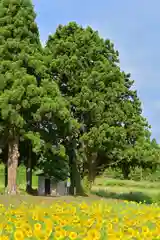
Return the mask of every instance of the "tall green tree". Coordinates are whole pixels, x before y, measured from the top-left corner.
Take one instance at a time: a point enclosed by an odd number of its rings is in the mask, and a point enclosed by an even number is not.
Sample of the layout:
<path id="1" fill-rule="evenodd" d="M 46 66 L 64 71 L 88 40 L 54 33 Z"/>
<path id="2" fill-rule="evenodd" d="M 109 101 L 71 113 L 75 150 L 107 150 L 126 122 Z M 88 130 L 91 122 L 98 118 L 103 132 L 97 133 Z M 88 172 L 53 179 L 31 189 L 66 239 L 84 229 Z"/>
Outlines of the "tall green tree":
<path id="1" fill-rule="evenodd" d="M 134 82 L 130 80 L 130 76 L 121 71 L 119 64 L 119 55 L 111 41 L 100 38 L 99 34 L 90 27 L 84 28 L 73 22 L 65 26 L 59 25 L 55 33 L 49 37 L 46 48 L 46 63 L 49 70 L 49 74 L 55 78 L 63 95 L 69 102 L 71 112 L 81 125 L 81 132 L 76 139 L 77 143 L 71 149 L 75 148 L 76 158 L 75 165 L 78 164 L 78 168 L 85 172 L 81 175 L 87 174 L 90 182 L 92 182 L 101 163 L 99 156 L 105 155 L 107 161 L 105 165 L 112 161 L 119 161 L 123 156 L 126 150 L 134 147 L 139 138 L 143 138 L 145 130 L 148 128 L 148 124 L 141 114 L 142 110 L 141 105 L 136 92 L 132 88 Z M 73 154 L 70 154 L 70 161 L 73 162 L 72 158 Z"/>
<path id="2" fill-rule="evenodd" d="M 67 110 L 65 101 L 61 95 L 55 81 L 49 79 L 46 73 L 43 63 L 42 52 L 37 25 L 36 26 L 35 19 L 36 15 L 32 4 L 30 0 L 2 0 L 0 3 L 0 118 L 2 127 L 8 130 L 8 194 L 16 194 L 16 174 L 19 156 L 19 143 L 21 139 L 28 139 L 32 144 L 32 150 L 35 152 L 39 152 L 43 144 L 39 130 L 41 127 L 42 122 L 48 121 L 52 119 L 53 122 L 60 120 L 61 124 L 70 121 L 69 111 Z"/>

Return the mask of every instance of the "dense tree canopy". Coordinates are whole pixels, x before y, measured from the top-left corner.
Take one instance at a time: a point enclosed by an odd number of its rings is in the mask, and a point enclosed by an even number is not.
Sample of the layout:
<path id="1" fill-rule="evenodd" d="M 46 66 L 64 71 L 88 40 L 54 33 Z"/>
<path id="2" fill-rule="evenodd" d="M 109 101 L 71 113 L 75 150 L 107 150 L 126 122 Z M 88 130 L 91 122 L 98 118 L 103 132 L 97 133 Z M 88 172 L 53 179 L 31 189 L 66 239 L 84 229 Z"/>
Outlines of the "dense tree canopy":
<path id="1" fill-rule="evenodd" d="M 2 130 L 8 130 L 8 144 L 9 148 L 8 155 L 8 184 L 9 192 L 15 192 L 16 180 L 16 169 L 18 164 L 19 152 L 19 140 L 27 139 L 31 141 L 34 151 L 39 152 L 43 143 L 47 141 L 47 137 L 43 141 L 43 135 L 48 133 L 50 129 L 47 128 L 50 122 L 55 130 L 58 124 L 62 126 L 64 124 L 67 128 L 70 116 L 69 111 L 67 110 L 65 101 L 62 97 L 57 85 L 48 77 L 43 63 L 42 52 L 37 25 L 35 23 L 35 15 L 31 1 L 16 0 L 12 1 L 4 0 L 0 2 L 0 67 L 0 115 Z M 53 147 L 58 147 L 58 141 L 56 140 L 57 144 Z"/>
<path id="2" fill-rule="evenodd" d="M 132 87 L 134 82 L 130 79 L 130 75 L 120 71 L 118 53 L 114 48 L 114 46 L 109 40 L 105 40 L 99 37 L 98 32 L 93 31 L 90 27 L 84 28 L 73 22 L 65 26 L 60 25 L 54 34 L 49 37 L 46 48 L 46 62 L 49 67 L 49 74 L 56 80 L 63 95 L 68 100 L 71 112 L 81 125 L 83 130 L 78 138 L 79 146 L 77 150 L 78 154 L 83 153 L 82 168 L 91 175 L 93 174 L 93 167 L 99 169 L 100 162 L 98 156 L 99 153 L 105 155 L 106 162 L 102 165 L 107 167 L 108 161 L 115 161 L 123 163 L 123 167 L 129 166 L 128 171 L 130 167 L 140 163 L 140 159 L 135 158 L 144 151 L 144 145 L 147 140 L 148 124 L 141 114 L 142 113 L 141 104 L 136 92 Z M 95 176 L 90 176 L 91 180 Z"/>

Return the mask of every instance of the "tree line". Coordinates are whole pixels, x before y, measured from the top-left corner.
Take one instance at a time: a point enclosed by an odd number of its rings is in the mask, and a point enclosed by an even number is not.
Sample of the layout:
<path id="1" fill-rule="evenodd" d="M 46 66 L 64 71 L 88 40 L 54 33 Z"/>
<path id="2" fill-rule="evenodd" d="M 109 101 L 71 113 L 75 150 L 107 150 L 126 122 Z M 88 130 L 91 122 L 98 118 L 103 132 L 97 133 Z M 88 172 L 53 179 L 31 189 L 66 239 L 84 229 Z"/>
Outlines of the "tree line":
<path id="1" fill-rule="evenodd" d="M 57 180 L 65 180 L 69 173 L 71 180 L 70 194 L 74 194 L 74 187 L 77 194 L 83 194 L 84 190 L 81 183 L 82 179 L 86 178 L 91 185 L 97 175 L 101 174 L 108 167 L 119 167 L 127 179 L 132 168 L 139 166 L 145 168 L 156 168 L 159 163 L 160 149 L 155 139 L 151 140 L 151 132 L 149 124 L 142 114 L 141 102 L 137 95 L 137 91 L 133 89 L 134 82 L 129 74 L 121 70 L 119 54 L 110 40 L 101 38 L 98 32 L 93 30 L 90 26 L 85 28 L 72 21 L 65 26 L 59 25 L 54 33 L 49 36 L 45 46 L 41 44 L 38 27 L 35 21 L 36 16 L 31 0 L 0 0 L 0 136 L 1 158 L 6 167 L 7 176 L 5 185 L 9 194 L 17 193 L 16 176 L 18 165 L 24 163 L 26 167 L 27 182 L 26 187 L 28 193 L 32 188 L 32 170 L 34 169 L 53 177 Z"/>

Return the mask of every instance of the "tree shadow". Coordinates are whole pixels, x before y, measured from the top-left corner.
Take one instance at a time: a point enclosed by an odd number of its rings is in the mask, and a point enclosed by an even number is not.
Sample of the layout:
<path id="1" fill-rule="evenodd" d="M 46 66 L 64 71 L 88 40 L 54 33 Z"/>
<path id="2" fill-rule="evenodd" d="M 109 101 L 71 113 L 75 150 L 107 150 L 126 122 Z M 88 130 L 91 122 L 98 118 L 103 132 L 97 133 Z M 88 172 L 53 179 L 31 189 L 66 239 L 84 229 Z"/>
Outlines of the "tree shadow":
<path id="1" fill-rule="evenodd" d="M 92 193 L 100 197 L 111 199 L 114 199 L 125 200 L 139 203 L 152 204 L 153 202 L 152 198 L 146 194 L 145 194 L 142 192 L 135 192 L 123 193 L 119 193 L 111 192 L 102 190 L 98 190 L 96 191 L 92 191 Z"/>
<path id="2" fill-rule="evenodd" d="M 90 196 L 86 193 L 82 191 L 80 192 L 79 192 L 74 195 L 75 194 L 69 194 L 71 193 L 63 195 L 58 195 L 58 194 L 56 195 L 46 194 L 42 196 L 49 197 L 57 197 L 64 196 L 68 197 L 66 196 L 71 196 L 76 198 L 77 197 L 86 197 Z M 30 189 L 29 191 L 22 190 L 21 188 L 21 193 L 26 194 L 33 196 L 40 196 L 38 192 L 38 189 L 32 189 L 34 188 Z"/>
<path id="3" fill-rule="evenodd" d="M 19 194 L 22 195 L 27 195 L 34 196 L 38 196 L 38 189 L 30 188 L 32 189 L 27 189 L 19 188 L 18 191 Z"/>

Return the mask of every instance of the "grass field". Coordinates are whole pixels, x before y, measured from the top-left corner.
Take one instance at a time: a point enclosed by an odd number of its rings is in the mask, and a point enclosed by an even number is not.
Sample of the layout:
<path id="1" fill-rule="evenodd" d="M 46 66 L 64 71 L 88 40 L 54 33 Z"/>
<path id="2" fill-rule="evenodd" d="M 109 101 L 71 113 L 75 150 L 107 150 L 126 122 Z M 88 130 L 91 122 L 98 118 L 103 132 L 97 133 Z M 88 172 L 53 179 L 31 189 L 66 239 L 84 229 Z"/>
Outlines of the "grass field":
<path id="1" fill-rule="evenodd" d="M 99 196 L 107 198 L 119 199 L 131 201 L 142 202 L 150 203 L 155 202 L 160 202 L 160 183 L 158 182 L 139 181 L 125 180 L 110 179 L 104 178 L 100 177 L 102 178 L 97 178 L 91 192 Z"/>

